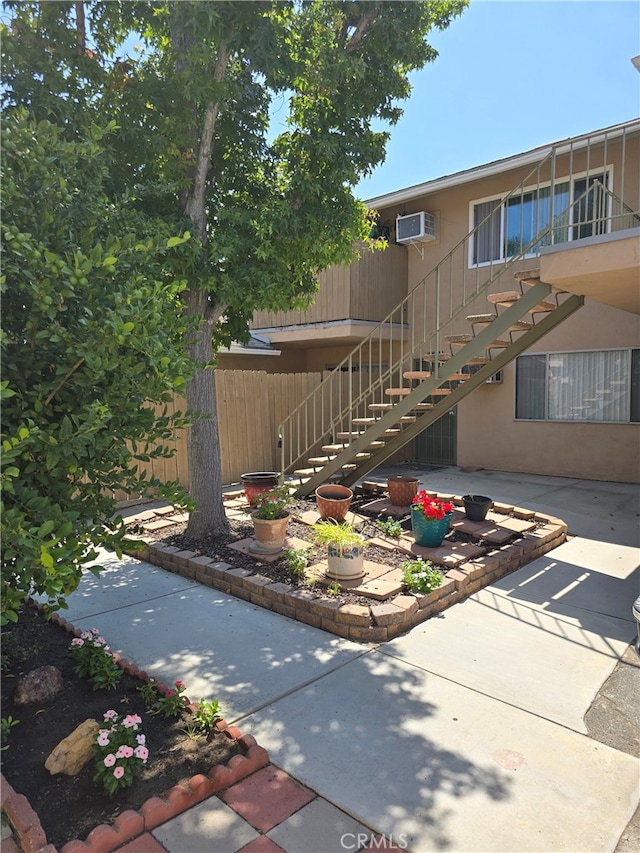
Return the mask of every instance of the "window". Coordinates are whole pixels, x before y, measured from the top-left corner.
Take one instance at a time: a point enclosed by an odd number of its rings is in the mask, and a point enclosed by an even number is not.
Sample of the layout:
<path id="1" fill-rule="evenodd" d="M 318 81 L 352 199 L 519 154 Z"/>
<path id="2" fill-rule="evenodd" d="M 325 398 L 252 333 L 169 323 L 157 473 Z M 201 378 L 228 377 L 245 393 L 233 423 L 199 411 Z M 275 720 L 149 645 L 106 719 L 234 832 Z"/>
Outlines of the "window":
<path id="1" fill-rule="evenodd" d="M 516 363 L 516 419 L 531 420 L 627 423 L 640 421 L 640 350 L 622 350 L 540 354 L 520 356 Z"/>
<path id="2" fill-rule="evenodd" d="M 603 188 L 608 176 L 602 173 L 588 178 L 569 180 L 554 184 L 552 211 L 551 186 L 525 190 L 512 196 L 505 202 L 499 198 L 482 201 L 473 205 L 473 227 L 478 229 L 472 241 L 471 266 L 505 260 L 526 251 L 527 255 L 536 253 L 541 246 L 583 238 L 606 232 L 607 220 L 607 197 Z M 551 224 L 553 219 L 553 234 L 549 231 L 536 242 L 536 236 Z"/>

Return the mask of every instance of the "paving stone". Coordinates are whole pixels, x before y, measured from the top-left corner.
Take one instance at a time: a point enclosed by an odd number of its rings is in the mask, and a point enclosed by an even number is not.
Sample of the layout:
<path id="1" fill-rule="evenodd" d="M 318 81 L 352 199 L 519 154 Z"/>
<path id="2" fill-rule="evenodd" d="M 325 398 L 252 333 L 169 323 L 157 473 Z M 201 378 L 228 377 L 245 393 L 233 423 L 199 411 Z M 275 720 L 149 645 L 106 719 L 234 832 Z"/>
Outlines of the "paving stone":
<path id="1" fill-rule="evenodd" d="M 155 520 L 144 522 L 142 526 L 144 530 L 149 531 L 156 531 L 174 525 L 173 521 L 166 519 L 156 519 Z"/>
<path id="2" fill-rule="evenodd" d="M 211 797 L 180 815 L 153 830 L 153 836 L 169 850 L 185 853 L 228 853 L 239 850 L 258 836 L 256 830 L 232 809 L 217 797 Z"/>
<path id="3" fill-rule="evenodd" d="M 153 509 L 155 513 L 162 516 L 172 514 L 175 510 L 174 506 L 168 505 L 156 507 Z"/>
<path id="4" fill-rule="evenodd" d="M 366 583 L 362 584 L 356 588 L 357 593 L 376 600 L 384 600 L 402 591 L 403 585 L 397 580 L 390 580 L 385 576 Z"/>
<path id="5" fill-rule="evenodd" d="M 376 625 L 381 626 L 386 626 L 401 623 L 405 617 L 405 610 L 390 602 L 382 604 L 375 604 L 371 606 L 371 614 Z"/>
<path id="6" fill-rule="evenodd" d="M 371 833 L 368 828 L 323 799 L 317 798 L 268 832 L 268 836 L 284 850 L 302 853 L 345 853 L 344 838 L 351 840 L 359 837 L 369 837 Z"/>
<path id="7" fill-rule="evenodd" d="M 507 542 L 515 536 L 514 532 L 503 528 L 495 527 L 480 535 L 483 540 L 495 544 L 502 544 Z"/>
<path id="8" fill-rule="evenodd" d="M 335 616 L 336 622 L 349 625 L 360 625 L 362 626 L 369 625 L 370 619 L 370 611 L 368 606 L 353 604 L 345 604 L 336 611 Z"/>
<path id="9" fill-rule="evenodd" d="M 505 514 L 509 514 L 513 512 L 514 508 L 512 505 L 507 504 L 500 502 L 494 502 L 492 508 L 495 513 Z"/>
<path id="10" fill-rule="evenodd" d="M 302 785 L 280 769 L 271 765 L 260 770 L 229 788 L 220 795 L 221 799 L 258 831 L 267 832 L 300 809 L 315 798 L 315 793 Z"/>
<path id="11" fill-rule="evenodd" d="M 536 527 L 536 522 L 531 520 L 525 520 L 517 518 L 512 518 L 510 517 L 499 523 L 501 527 L 520 533 L 528 532 Z"/>

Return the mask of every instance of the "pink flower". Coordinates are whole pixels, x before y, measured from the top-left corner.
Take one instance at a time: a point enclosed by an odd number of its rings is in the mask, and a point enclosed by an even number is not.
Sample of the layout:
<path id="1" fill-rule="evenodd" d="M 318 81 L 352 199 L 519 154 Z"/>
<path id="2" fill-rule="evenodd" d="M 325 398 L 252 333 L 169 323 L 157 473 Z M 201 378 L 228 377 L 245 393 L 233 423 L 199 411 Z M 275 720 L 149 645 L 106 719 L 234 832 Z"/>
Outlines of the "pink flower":
<path id="1" fill-rule="evenodd" d="M 171 690 L 167 690 L 166 694 L 164 695 L 168 698 L 174 695 L 175 691 Z"/>
<path id="2" fill-rule="evenodd" d="M 143 721 L 138 714 L 134 714 L 132 715 L 128 715 L 124 718 L 123 723 L 124 728 L 135 728 Z"/>
<path id="3" fill-rule="evenodd" d="M 139 745 L 144 745 L 146 742 L 146 736 L 143 734 L 140 734 L 136 735 L 136 740 Z"/>
<path id="4" fill-rule="evenodd" d="M 117 712 L 114 711 L 116 710 L 110 710 L 106 712 L 105 712 L 103 716 L 103 720 L 117 719 Z"/>
<path id="5" fill-rule="evenodd" d="M 99 630 L 98 629 L 94 627 L 95 628 L 90 629 L 90 632 L 94 634 L 99 634 Z"/>
<path id="6" fill-rule="evenodd" d="M 97 740 L 98 745 L 102 746 L 106 746 L 110 743 L 108 735 L 109 735 L 109 732 L 105 730 L 101 730 L 99 736 Z"/>
<path id="7" fill-rule="evenodd" d="M 184 689 L 186 685 L 185 684 L 183 681 L 179 680 L 175 682 L 175 687 L 179 689 L 177 690 Z"/>
<path id="8" fill-rule="evenodd" d="M 116 754 L 116 759 L 123 758 L 129 758 L 133 756 L 134 752 L 133 748 L 127 745 L 121 745 L 118 750 Z"/>
<path id="9" fill-rule="evenodd" d="M 149 754 L 148 749 L 144 746 L 141 745 L 135 748 L 134 756 L 140 759 L 146 763 Z"/>
<path id="10" fill-rule="evenodd" d="M 116 779 L 121 779 L 124 774 L 124 768 L 123 768 L 119 766 L 114 768 L 113 774 Z"/>
<path id="11" fill-rule="evenodd" d="M 116 760 L 116 756 L 111 753 L 110 753 L 104 758 L 103 762 L 106 768 L 107 767 L 111 767 L 115 764 Z"/>
<path id="12" fill-rule="evenodd" d="M 77 646 L 79 647 L 84 645 L 84 640 L 80 638 L 74 638 L 71 643 L 72 646 Z"/>

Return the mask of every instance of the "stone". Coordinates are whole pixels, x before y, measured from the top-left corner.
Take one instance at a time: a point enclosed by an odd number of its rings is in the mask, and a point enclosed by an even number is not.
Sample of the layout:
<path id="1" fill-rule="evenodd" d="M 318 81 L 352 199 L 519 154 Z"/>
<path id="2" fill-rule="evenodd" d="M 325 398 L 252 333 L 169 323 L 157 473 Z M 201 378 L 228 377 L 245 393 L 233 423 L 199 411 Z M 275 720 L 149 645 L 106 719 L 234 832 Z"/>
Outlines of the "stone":
<path id="1" fill-rule="evenodd" d="M 96 720 L 88 719 L 82 723 L 68 736 L 61 741 L 53 750 L 45 762 L 45 768 L 53 775 L 60 773 L 70 776 L 76 776 L 92 757 L 92 749 L 100 729 L 100 725 Z"/>
<path id="2" fill-rule="evenodd" d="M 63 679 L 60 670 L 53 666 L 44 666 L 33 670 L 18 679 L 14 699 L 16 705 L 38 704 L 49 702 L 63 690 Z"/>

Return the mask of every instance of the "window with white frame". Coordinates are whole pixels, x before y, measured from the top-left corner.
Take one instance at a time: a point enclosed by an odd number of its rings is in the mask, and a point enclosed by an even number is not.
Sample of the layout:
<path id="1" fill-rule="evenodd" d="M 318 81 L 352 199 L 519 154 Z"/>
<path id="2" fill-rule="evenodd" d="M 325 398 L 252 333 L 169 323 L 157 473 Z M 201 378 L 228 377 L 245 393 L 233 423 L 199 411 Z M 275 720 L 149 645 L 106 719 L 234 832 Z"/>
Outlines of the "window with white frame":
<path id="1" fill-rule="evenodd" d="M 541 246 L 583 238 L 607 232 L 607 196 L 604 189 L 609 174 L 605 172 L 587 177 L 556 182 L 553 193 L 553 205 L 550 185 L 524 190 L 509 197 L 506 201 L 501 198 L 484 199 L 473 204 L 472 227 L 477 230 L 471 242 L 470 261 L 471 266 L 503 261 L 521 253 L 534 256 Z M 536 241 L 542 231 L 546 232 Z M 546 230 L 551 224 L 553 229 Z"/>
<path id="2" fill-rule="evenodd" d="M 620 349 L 616 350 L 535 354 L 519 356 L 516 362 L 516 420 L 529 420 L 597 422 L 621 423 L 640 422 L 640 349 Z"/>

